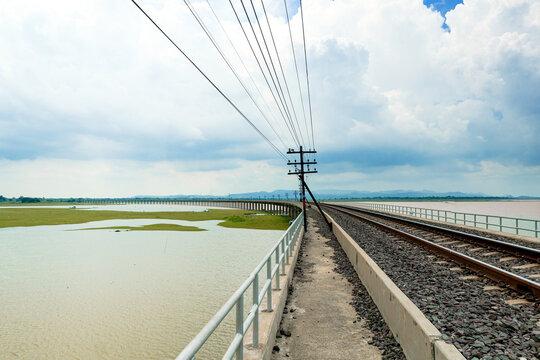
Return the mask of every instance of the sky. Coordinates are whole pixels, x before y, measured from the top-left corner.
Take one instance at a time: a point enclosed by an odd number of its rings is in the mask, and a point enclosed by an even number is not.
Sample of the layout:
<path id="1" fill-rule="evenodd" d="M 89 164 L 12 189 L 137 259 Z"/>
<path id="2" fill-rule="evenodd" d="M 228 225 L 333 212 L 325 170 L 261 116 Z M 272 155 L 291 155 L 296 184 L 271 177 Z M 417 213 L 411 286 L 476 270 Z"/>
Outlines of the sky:
<path id="1" fill-rule="evenodd" d="M 374 191 L 395 189 L 476 192 L 492 195 L 540 195 L 540 2 L 533 0 L 480 0 L 450 1 L 392 0 L 370 1 L 346 0 L 307 0 L 303 1 L 315 146 L 319 173 L 308 177 L 313 190 L 332 189 Z M 0 26 L 0 196 L 89 197 L 188 194 L 219 194 L 297 188 L 297 179 L 287 175 L 287 164 L 152 25 L 130 1 L 86 0 L 16 1 L 0 0 L 2 11 Z M 282 152 L 296 146 L 275 108 L 268 113 L 273 132 L 198 25 L 182 0 L 139 0 L 142 7 Z M 260 85 L 262 104 L 271 104 L 271 94 L 264 90 L 263 80 L 227 2 L 210 0 L 256 84 Z M 291 90 L 297 86 L 282 0 L 264 0 Z M 205 1 L 190 0 L 247 84 L 251 82 Z M 303 53 L 298 2 L 290 2 L 291 26 L 296 54 Z M 306 99 L 304 67 L 299 61 L 301 86 Z M 301 120 L 300 96 L 292 94 Z M 309 139 L 309 125 L 303 134 Z"/>

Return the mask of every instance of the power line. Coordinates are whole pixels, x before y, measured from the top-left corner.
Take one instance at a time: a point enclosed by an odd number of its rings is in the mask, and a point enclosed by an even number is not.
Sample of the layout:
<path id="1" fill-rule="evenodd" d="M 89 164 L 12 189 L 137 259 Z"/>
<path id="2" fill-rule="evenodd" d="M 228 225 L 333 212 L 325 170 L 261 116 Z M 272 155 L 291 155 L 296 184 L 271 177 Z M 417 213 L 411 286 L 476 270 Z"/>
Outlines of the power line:
<path id="1" fill-rule="evenodd" d="M 288 112 L 291 125 L 295 131 L 296 135 L 300 134 L 300 138 L 302 143 L 304 143 L 302 134 L 299 128 L 297 132 L 292 119 L 291 110 L 290 110 L 286 100 L 284 92 L 272 57 L 263 31 L 254 5 L 253 0 L 249 0 L 254 14 L 257 25 L 261 34 L 262 39 L 273 71 L 282 97 Z M 295 115 L 294 108 L 293 109 L 294 116 Z M 242 3 L 243 5 L 243 0 L 240 0 Z M 260 53 L 263 53 L 262 49 Z M 296 121 L 298 123 L 297 118 Z"/>
<path id="2" fill-rule="evenodd" d="M 289 15 L 286 0 L 283 0 L 286 16 L 291 47 L 295 68 L 295 70 L 300 98 L 302 107 L 302 111 L 307 134 L 309 139 L 309 133 L 306 115 L 305 110 L 305 106 L 303 97 L 302 92 L 302 87 L 301 87 L 299 74 L 295 50 L 293 41 Z M 314 144 L 312 144 L 312 145 L 314 149 Z"/>
<path id="3" fill-rule="evenodd" d="M 241 21 L 235 8 L 231 0 L 228 1 L 234 13 L 238 23 L 243 33 L 246 40 L 255 59 L 258 66 L 269 89 L 279 111 L 282 116 L 285 123 L 291 135 L 294 142 L 299 146 L 299 141 L 292 130 L 281 107 L 280 106 L 280 102 L 284 106 L 278 93 L 279 102 L 269 81 L 265 73 L 248 36 Z M 277 93 L 277 87 L 272 77 L 271 78 Z M 271 75 L 270 71 L 266 62 L 265 63 L 267 68 L 270 76 Z M 248 21 L 251 27 L 251 23 L 248 16 Z M 258 39 L 255 37 L 256 41 Z"/>
<path id="4" fill-rule="evenodd" d="M 298 127 L 298 131 L 300 132 L 302 140 L 303 140 L 301 129 L 296 112 L 289 88 L 288 83 L 286 79 L 281 60 L 273 34 L 272 30 L 263 0 L 260 0 L 262 7 L 266 20 L 275 52 L 277 57 L 282 76 L 285 84 L 285 86 L 294 116 Z M 309 137 L 309 133 L 305 135 Z"/>
<path id="5" fill-rule="evenodd" d="M 227 101 L 248 123 L 264 140 L 268 142 L 271 147 L 284 159 L 287 160 L 287 157 L 265 136 L 255 125 L 223 92 L 202 70 L 199 66 L 197 66 L 193 60 L 173 41 L 161 28 L 139 5 L 135 0 L 131 0 L 132 2 L 152 23 L 170 42 L 198 71 Z"/>
<path id="6" fill-rule="evenodd" d="M 206 26 L 190 2 L 190 0 L 184 0 L 184 2 L 191 12 L 194 17 L 223 59 L 226 63 L 229 68 L 233 73 L 238 81 L 257 108 L 265 120 L 281 142 L 284 148 L 287 148 L 280 135 L 276 131 L 254 98 L 251 93 L 243 82 L 234 68 Z"/>
<path id="7" fill-rule="evenodd" d="M 243 67 L 245 71 L 248 75 L 253 85 L 263 102 L 266 107 L 266 109 L 271 116 L 277 123 L 278 125 L 282 125 L 276 118 L 268 103 L 265 99 L 260 89 L 246 65 L 233 42 L 224 26 L 214 10 L 209 0 L 206 0 L 206 2 L 219 25 L 222 31 L 225 35 L 230 45 L 234 51 Z"/>
<path id="8" fill-rule="evenodd" d="M 258 38 L 246 8 L 244 4 L 243 0 L 240 0 L 243 10 L 245 14 L 259 50 L 276 91 L 281 104 L 289 122 L 292 133 L 295 138 L 298 145 L 301 144 L 300 138 L 299 138 L 293 123 L 291 115 L 289 110 L 284 99 L 283 92 L 272 61 L 270 56 L 270 61 L 276 77 L 275 80 L 267 60 L 264 52 Z M 260 24 L 256 18 L 260 30 L 263 31 L 260 28 Z M 264 34 L 262 34 L 263 39 L 264 41 Z M 266 40 L 265 45 L 267 49 Z"/>
<path id="9" fill-rule="evenodd" d="M 306 78 L 308 95 L 309 109 L 311 128 L 312 140 L 313 146 L 315 149 L 313 126 L 312 110 L 311 101 L 310 90 L 308 69 L 307 54 L 305 36 L 305 31 L 304 20 L 303 11 L 302 0 L 300 0 L 300 9 L 302 28 L 303 41 L 304 53 L 305 62 Z"/>

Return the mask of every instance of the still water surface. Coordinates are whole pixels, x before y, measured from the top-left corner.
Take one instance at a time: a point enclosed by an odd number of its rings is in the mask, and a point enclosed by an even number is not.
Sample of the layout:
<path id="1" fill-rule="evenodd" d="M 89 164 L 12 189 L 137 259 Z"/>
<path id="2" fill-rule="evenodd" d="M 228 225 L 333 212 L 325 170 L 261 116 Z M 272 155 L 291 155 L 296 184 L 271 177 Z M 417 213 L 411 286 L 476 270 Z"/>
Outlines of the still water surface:
<path id="1" fill-rule="evenodd" d="M 217 226 L 218 221 L 191 222 L 171 220 L 153 219 L 149 220 L 109 220 L 83 224 L 0 229 L 0 352 L 2 359 L 174 359 L 181 350 L 215 313 L 244 280 L 284 232 L 280 231 L 229 229 Z M 111 230 L 65 231 L 85 228 L 124 225 L 132 226 L 150 224 L 158 222 L 197 226 L 209 230 L 204 232 L 132 231 L 115 232 Z M 231 315 L 210 343 L 203 348 L 200 358 L 214 358 L 223 353 L 234 327 Z M 147 211 L 164 211 L 163 205 L 143 205 Z M 129 210 L 131 206 L 120 206 L 117 210 Z M 172 205 L 172 210 L 186 210 Z"/>

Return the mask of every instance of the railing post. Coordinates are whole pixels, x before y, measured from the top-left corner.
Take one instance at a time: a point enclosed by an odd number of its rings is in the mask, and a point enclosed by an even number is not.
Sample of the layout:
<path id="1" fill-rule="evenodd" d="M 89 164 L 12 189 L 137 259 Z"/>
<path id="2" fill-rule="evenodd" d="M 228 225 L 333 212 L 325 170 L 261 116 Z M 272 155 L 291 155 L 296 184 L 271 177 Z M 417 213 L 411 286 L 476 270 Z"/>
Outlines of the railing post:
<path id="1" fill-rule="evenodd" d="M 503 230 L 502 221 L 502 217 L 499 217 L 499 231 L 502 232 Z"/>
<path id="2" fill-rule="evenodd" d="M 289 250 L 288 252 L 290 257 L 292 257 L 293 253 L 293 249 L 294 233 L 295 233 L 293 229 L 287 233 L 288 238 Z"/>
<path id="3" fill-rule="evenodd" d="M 290 265 L 289 255 L 290 253 L 290 248 L 291 250 L 289 239 L 288 241 L 289 235 L 288 233 L 285 237 L 284 241 L 287 248 L 286 253 L 286 265 Z"/>
<path id="4" fill-rule="evenodd" d="M 280 290 L 280 273 L 279 264 L 280 266 L 279 257 L 279 246 L 277 246 L 275 252 L 275 263 L 277 264 L 276 275 L 276 286 L 275 290 Z"/>
<path id="5" fill-rule="evenodd" d="M 271 262 L 271 258 L 270 256 L 267 260 L 267 282 L 269 279 L 270 283 L 267 292 L 267 312 L 272 312 L 272 277 Z"/>
<path id="6" fill-rule="evenodd" d="M 256 306 L 253 323 L 253 335 L 252 333 L 253 341 L 253 348 L 258 348 L 259 344 L 259 315 L 258 304 L 259 292 L 258 273 L 256 273 L 254 278 L 253 285 L 253 305 Z"/>
<path id="7" fill-rule="evenodd" d="M 244 295 L 242 294 L 238 300 L 236 306 L 236 332 L 237 334 L 241 334 L 243 338 L 243 318 L 244 312 L 243 299 Z M 241 341 L 236 351 L 236 360 L 243 360 L 243 341 Z"/>
<path id="8" fill-rule="evenodd" d="M 285 256 L 285 240 L 286 239 L 282 238 L 281 245 L 281 253 L 283 254 L 284 258 L 281 264 L 282 266 L 282 275 L 285 275 Z M 288 262 L 287 263 L 288 265 Z"/>
<path id="9" fill-rule="evenodd" d="M 477 225 L 477 215 L 475 214 L 473 216 L 474 222 L 474 226 L 476 229 Z"/>
<path id="10" fill-rule="evenodd" d="M 540 234 L 539 233 L 539 225 L 538 227 L 539 221 L 535 221 L 535 237 L 537 237 L 538 238 Z"/>
<path id="11" fill-rule="evenodd" d="M 516 217 L 515 222 L 515 226 L 516 234 L 519 234 L 519 229 L 518 231 L 519 227 L 518 220 Z"/>

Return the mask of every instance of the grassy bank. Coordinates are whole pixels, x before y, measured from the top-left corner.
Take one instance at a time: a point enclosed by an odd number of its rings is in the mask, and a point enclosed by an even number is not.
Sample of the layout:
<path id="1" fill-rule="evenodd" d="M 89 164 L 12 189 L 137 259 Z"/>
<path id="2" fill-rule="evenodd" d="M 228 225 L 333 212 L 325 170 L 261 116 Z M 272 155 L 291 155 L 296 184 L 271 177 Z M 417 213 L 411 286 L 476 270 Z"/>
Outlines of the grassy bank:
<path id="1" fill-rule="evenodd" d="M 56 208 L 23 208 L 13 207 L 0 209 L 0 228 L 26 226 L 73 224 L 85 223 L 95 221 L 121 219 L 164 219 L 193 221 L 222 220 L 219 225 L 232 228 L 283 230 L 288 229 L 290 217 L 273 215 L 259 216 L 249 215 L 249 211 L 233 209 L 233 210 L 211 209 L 205 212 L 143 212 L 96 210 L 88 210 Z"/>

